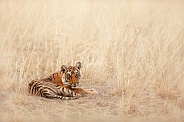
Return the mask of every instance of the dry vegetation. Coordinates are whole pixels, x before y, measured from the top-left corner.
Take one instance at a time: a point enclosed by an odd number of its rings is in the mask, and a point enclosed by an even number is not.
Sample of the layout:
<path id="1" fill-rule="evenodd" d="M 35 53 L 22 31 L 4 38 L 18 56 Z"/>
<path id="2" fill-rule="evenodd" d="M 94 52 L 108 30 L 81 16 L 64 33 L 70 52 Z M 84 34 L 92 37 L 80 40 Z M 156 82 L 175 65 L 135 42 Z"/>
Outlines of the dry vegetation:
<path id="1" fill-rule="evenodd" d="M 133 1 L 127 0 L 75 0 L 60 1 L 28 0 L 1 0 L 0 3 L 0 99 L 0 121 L 48 121 L 55 120 L 55 121 L 78 120 L 82 118 L 86 120 L 98 120 L 101 118 L 124 119 L 139 120 L 184 121 L 184 22 L 184 2 L 181 0 L 137 0 Z M 33 79 L 42 78 L 48 76 L 52 73 L 59 70 L 62 64 L 71 65 L 75 64 L 78 60 L 82 62 L 82 73 L 81 86 L 96 89 L 100 94 L 96 96 L 85 97 L 71 101 L 51 100 L 38 97 L 29 96 L 27 92 L 28 83 Z"/>

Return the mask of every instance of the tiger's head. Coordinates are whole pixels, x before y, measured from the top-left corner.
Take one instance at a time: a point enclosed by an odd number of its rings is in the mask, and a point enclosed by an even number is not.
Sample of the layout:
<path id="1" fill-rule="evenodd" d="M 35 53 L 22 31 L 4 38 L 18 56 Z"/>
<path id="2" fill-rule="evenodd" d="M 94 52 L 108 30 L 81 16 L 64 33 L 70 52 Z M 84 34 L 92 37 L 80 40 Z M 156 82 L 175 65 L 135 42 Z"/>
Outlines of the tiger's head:
<path id="1" fill-rule="evenodd" d="M 68 67 L 64 65 L 61 66 L 61 71 L 63 72 L 62 81 L 66 86 L 70 87 L 74 87 L 78 86 L 79 82 L 79 80 L 81 77 L 80 71 L 81 67 L 81 62 L 77 62 L 75 66 L 68 66 Z"/>

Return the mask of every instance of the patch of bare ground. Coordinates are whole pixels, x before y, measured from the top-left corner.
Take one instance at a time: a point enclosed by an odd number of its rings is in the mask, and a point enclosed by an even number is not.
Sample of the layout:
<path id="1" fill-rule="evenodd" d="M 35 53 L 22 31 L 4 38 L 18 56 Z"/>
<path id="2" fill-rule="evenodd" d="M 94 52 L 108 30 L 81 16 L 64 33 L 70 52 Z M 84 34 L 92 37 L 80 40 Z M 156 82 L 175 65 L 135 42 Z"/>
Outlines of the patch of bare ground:
<path id="1" fill-rule="evenodd" d="M 184 117 L 180 116 L 184 113 L 180 113 L 177 117 L 172 115 L 171 108 L 172 106 L 173 111 L 177 112 L 183 109 L 183 104 L 181 100 L 178 107 L 172 102 L 166 105 L 163 104 L 170 101 L 163 98 L 159 99 L 159 95 L 154 101 L 149 99 L 142 101 L 133 101 L 138 99 L 136 97 L 132 99 L 133 102 L 127 104 L 127 99 L 124 99 L 122 93 L 116 94 L 117 90 L 112 91 L 111 88 L 107 82 L 101 83 L 103 82 L 92 84 L 82 82 L 81 86 L 87 88 L 92 88 L 98 90 L 98 95 L 94 95 L 78 98 L 80 99 L 72 100 L 49 99 L 38 97 L 33 96 L 29 96 L 27 92 L 20 92 L 22 91 L 8 93 L 4 92 L 0 93 L 1 102 L 0 107 L 0 111 L 1 121 L 49 121 L 91 121 L 91 122 L 100 120 L 109 122 L 114 121 L 156 121 L 167 121 L 167 122 L 176 120 L 179 121 L 184 119 Z M 151 108 L 145 108 L 149 106 Z M 141 107 L 144 106 L 144 108 Z"/>

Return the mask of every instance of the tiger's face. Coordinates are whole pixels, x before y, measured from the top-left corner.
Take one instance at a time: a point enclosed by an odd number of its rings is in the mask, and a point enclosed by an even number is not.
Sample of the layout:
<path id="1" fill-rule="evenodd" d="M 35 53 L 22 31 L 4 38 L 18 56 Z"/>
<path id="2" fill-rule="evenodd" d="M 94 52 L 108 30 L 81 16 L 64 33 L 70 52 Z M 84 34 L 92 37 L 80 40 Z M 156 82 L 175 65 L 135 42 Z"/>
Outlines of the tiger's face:
<path id="1" fill-rule="evenodd" d="M 80 61 L 79 63 L 78 61 L 75 66 L 71 66 L 67 67 L 64 65 L 61 66 L 61 70 L 63 71 L 62 82 L 69 87 L 74 87 L 78 86 L 79 82 L 79 80 L 81 77 L 80 71 L 81 65 Z"/>

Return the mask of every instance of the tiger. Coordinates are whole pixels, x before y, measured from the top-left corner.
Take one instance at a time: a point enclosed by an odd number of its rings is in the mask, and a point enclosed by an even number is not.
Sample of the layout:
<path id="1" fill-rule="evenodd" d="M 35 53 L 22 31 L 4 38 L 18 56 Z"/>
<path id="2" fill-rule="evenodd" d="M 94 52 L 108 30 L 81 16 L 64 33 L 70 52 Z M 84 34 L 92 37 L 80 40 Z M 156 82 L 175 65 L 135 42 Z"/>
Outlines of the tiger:
<path id="1" fill-rule="evenodd" d="M 72 97 L 69 99 L 72 99 L 76 97 L 74 96 L 76 95 L 72 96 L 73 94 L 77 94 L 81 96 L 84 96 L 90 94 L 96 94 L 98 93 L 94 90 L 90 89 L 85 89 L 77 87 L 79 84 L 79 80 L 81 77 L 80 71 L 81 67 L 81 62 L 77 62 L 75 66 L 70 66 L 62 65 L 60 71 L 54 73 L 48 77 L 42 79 L 36 80 L 32 80 L 30 84 L 29 85 L 29 92 L 31 95 L 35 95 L 35 90 L 37 96 L 45 97 L 40 90 L 44 91 L 43 89 L 46 89 L 48 95 L 47 96 L 47 98 L 49 98 L 48 96 L 51 96 L 51 98 L 58 98 L 59 95 L 61 97 L 62 95 L 62 98 L 66 96 L 68 97 Z M 60 89 L 64 89 L 63 93 L 61 93 Z M 56 95 L 57 97 L 53 97 L 54 94 L 54 96 Z M 58 92 L 53 92 L 53 91 L 57 91 Z M 50 94 L 48 93 L 52 93 L 52 95 Z M 43 83 L 44 81 L 45 83 L 45 84 Z M 41 86 L 42 89 L 40 89 Z M 36 85 L 33 84 L 35 83 Z M 65 92 L 66 90 L 66 94 Z M 51 86 L 53 87 L 50 87 Z"/>
<path id="2" fill-rule="evenodd" d="M 77 95 L 76 93 L 71 91 L 71 90 L 64 87 L 62 87 L 56 84 L 50 82 L 46 82 L 41 80 L 36 81 L 35 79 L 33 82 L 32 80 L 29 84 L 29 92 L 30 94 L 35 96 L 39 96 L 52 99 L 53 98 L 58 98 L 64 100 L 72 100 L 77 99 Z"/>

